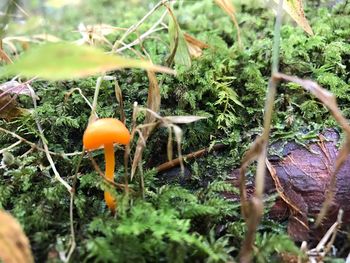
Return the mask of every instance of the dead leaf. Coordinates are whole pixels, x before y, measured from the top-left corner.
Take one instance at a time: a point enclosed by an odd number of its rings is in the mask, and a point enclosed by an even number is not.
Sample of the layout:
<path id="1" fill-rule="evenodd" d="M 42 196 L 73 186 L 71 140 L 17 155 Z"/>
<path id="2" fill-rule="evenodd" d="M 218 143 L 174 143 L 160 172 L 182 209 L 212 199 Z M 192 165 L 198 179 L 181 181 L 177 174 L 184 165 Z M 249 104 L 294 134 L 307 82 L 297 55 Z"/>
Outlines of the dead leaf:
<path id="1" fill-rule="evenodd" d="M 320 225 L 322 219 L 326 216 L 327 212 L 333 201 L 336 184 L 336 176 L 340 170 L 343 164 L 347 158 L 350 152 L 350 126 L 346 118 L 342 114 L 338 107 L 336 99 L 334 95 L 325 89 L 321 87 L 315 82 L 310 80 L 306 80 L 291 76 L 280 73 L 273 74 L 273 78 L 293 82 L 298 84 L 318 98 L 329 110 L 344 132 L 345 132 L 346 138 L 345 142 L 342 145 L 338 155 L 335 161 L 334 168 L 331 173 L 332 175 L 328 190 L 326 199 L 322 208 L 316 220 L 316 226 Z"/>
<path id="2" fill-rule="evenodd" d="M 37 34 L 30 37 L 33 39 L 36 39 L 47 42 L 58 42 L 63 40 L 53 35 L 49 34 Z"/>
<path id="3" fill-rule="evenodd" d="M 303 7 L 303 1 L 301 0 L 287 0 L 283 1 L 283 8 L 299 26 L 306 32 L 310 35 L 314 35 L 313 31 L 309 24 L 307 19 L 306 19 Z M 279 0 L 274 0 L 278 5 Z"/>
<path id="4" fill-rule="evenodd" d="M 2 60 L 6 62 L 7 63 L 12 63 L 12 61 L 9 55 L 0 47 L 0 61 Z"/>
<path id="5" fill-rule="evenodd" d="M 28 113 L 28 110 L 23 108 L 18 107 L 17 104 L 16 97 L 19 95 L 34 96 L 35 99 L 38 99 L 32 88 L 26 83 L 20 83 L 17 81 L 9 81 L 0 85 L 0 117 L 8 121 L 9 121 L 26 113 Z M 15 94 L 15 96 L 11 96 L 11 94 Z"/>
<path id="6" fill-rule="evenodd" d="M 276 191 L 280 194 L 280 198 L 278 198 L 270 210 L 269 215 L 272 219 L 283 221 L 288 219 L 288 233 L 295 240 L 319 240 L 336 219 L 340 208 L 344 210 L 344 215 L 343 219 L 345 225 L 350 223 L 350 204 L 349 200 L 350 192 L 350 187 L 349 183 L 350 179 L 350 156 L 347 157 L 339 171 L 337 177 L 334 196 L 322 225 L 317 228 L 308 228 L 308 218 L 317 216 L 322 208 L 324 200 L 327 198 L 327 190 L 332 180 L 333 165 L 339 154 L 337 146 L 340 137 L 337 131 L 333 129 L 327 129 L 320 136 L 322 139 L 318 142 L 309 144 L 305 147 L 293 142 L 278 142 L 271 145 L 273 152 L 280 152 L 283 158 L 277 158 L 273 156 L 268 157 L 265 189 L 265 194 L 271 194 Z M 239 168 L 232 172 L 231 181 L 236 187 L 239 183 Z M 252 181 L 246 182 L 248 201 L 254 192 L 254 185 Z M 239 198 L 231 194 L 224 193 L 226 197 L 235 200 Z"/>
<path id="7" fill-rule="evenodd" d="M 186 40 L 189 52 L 192 57 L 196 58 L 201 56 L 203 52 L 203 49 L 208 48 L 209 46 L 203 42 L 193 37 L 187 33 L 184 33 L 185 40 Z"/>
<path id="8" fill-rule="evenodd" d="M 147 102 L 147 108 L 155 112 L 159 112 L 160 108 L 161 99 L 160 90 L 157 79 L 156 74 L 152 71 L 148 70 L 147 73 L 149 81 L 148 95 Z M 142 128 L 142 137 L 143 138 L 139 137 L 136 148 L 135 152 L 132 166 L 131 171 L 131 179 L 132 179 L 140 162 L 142 159 L 142 154 L 146 144 L 145 144 L 150 135 L 156 126 L 152 125 Z M 144 124 L 150 124 L 155 122 L 156 117 L 147 110 L 145 119 Z"/>
<path id="9" fill-rule="evenodd" d="M 2 118 L 8 121 L 10 121 L 17 117 L 21 116 L 28 111 L 25 109 L 18 107 L 15 98 L 11 97 L 9 94 L 5 94 L 4 96 L 4 93 L 0 91 L 0 118 Z"/>
<path id="10" fill-rule="evenodd" d="M 5 263 L 30 263 L 34 262 L 32 254 L 30 248 L 30 244 L 25 234 L 16 219 L 12 217 L 9 213 L 0 210 L 0 259 Z"/>

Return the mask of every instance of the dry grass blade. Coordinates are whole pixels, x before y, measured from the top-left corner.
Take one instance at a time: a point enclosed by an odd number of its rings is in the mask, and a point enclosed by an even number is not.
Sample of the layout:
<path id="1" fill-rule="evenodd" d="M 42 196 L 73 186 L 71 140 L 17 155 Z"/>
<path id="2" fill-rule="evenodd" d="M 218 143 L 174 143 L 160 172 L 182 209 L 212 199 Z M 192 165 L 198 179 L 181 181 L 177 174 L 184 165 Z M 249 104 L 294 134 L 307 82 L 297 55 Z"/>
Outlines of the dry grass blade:
<path id="1" fill-rule="evenodd" d="M 206 117 L 196 116 L 189 115 L 187 116 L 167 116 L 162 119 L 165 121 L 170 121 L 171 123 L 180 124 L 186 124 L 190 123 L 195 122 L 202 119 L 206 119 Z"/>
<path id="2" fill-rule="evenodd" d="M 117 80 L 115 80 L 115 86 L 114 84 L 115 92 L 116 99 L 119 105 L 120 119 L 125 125 L 126 117 L 124 110 L 124 105 L 122 93 L 121 89 Z"/>
<path id="3" fill-rule="evenodd" d="M 249 217 L 246 222 L 247 224 L 248 231 L 247 232 L 246 237 L 242 245 L 240 253 L 240 262 L 243 263 L 247 263 L 251 262 L 252 256 L 251 249 L 253 246 L 255 238 L 255 233 L 260 220 L 263 213 L 263 204 L 261 199 L 254 197 L 250 200 L 249 206 L 248 208 L 250 212 Z"/>
<path id="4" fill-rule="evenodd" d="M 30 249 L 30 245 L 29 241 L 18 222 L 8 213 L 0 210 L 0 261 L 6 263 L 19 263 L 17 262 L 26 263 L 30 263 L 34 262 L 32 254 Z"/>
<path id="5" fill-rule="evenodd" d="M 256 161 L 258 157 L 262 152 L 264 145 L 266 145 L 266 141 L 262 137 L 258 136 L 252 145 L 249 149 L 245 154 L 241 162 L 241 166 L 239 171 L 240 175 L 239 179 L 240 197 L 242 206 L 241 208 L 243 217 L 247 220 L 249 216 L 248 215 L 250 214 L 249 207 L 249 202 L 248 202 L 246 189 L 245 182 L 246 181 L 245 176 L 247 168 L 252 162 Z"/>
<path id="6" fill-rule="evenodd" d="M 236 17 L 236 11 L 231 1 L 229 0 L 215 0 L 216 4 L 225 12 L 229 15 L 236 28 L 237 32 L 237 39 L 239 47 L 242 47 L 241 39 L 240 34 L 240 30 Z"/>
<path id="7" fill-rule="evenodd" d="M 167 151 L 167 157 L 169 161 L 173 159 L 173 136 L 171 127 L 168 127 L 168 134 Z"/>
<path id="8" fill-rule="evenodd" d="M 293 82 L 298 84 L 318 98 L 329 110 L 335 119 L 339 124 L 342 128 L 346 135 L 346 140 L 343 144 L 339 152 L 337 159 L 335 163 L 333 172 L 326 199 L 317 218 L 316 222 L 316 226 L 318 226 L 326 215 L 329 208 L 333 200 L 335 192 L 336 180 L 336 175 L 349 154 L 350 152 L 350 127 L 347 120 L 342 114 L 337 104 L 335 96 L 333 94 L 319 86 L 317 83 L 310 80 L 306 80 L 291 76 L 279 73 L 275 73 L 273 77 L 277 79 Z"/>
<path id="9" fill-rule="evenodd" d="M 307 19 L 306 20 L 305 14 L 303 8 L 303 1 L 301 0 L 285 0 L 283 4 L 283 8 L 299 26 L 306 32 L 310 35 L 314 34 L 311 27 L 310 26 Z M 279 0 L 273 0 L 277 3 L 278 3 Z"/>
<path id="10" fill-rule="evenodd" d="M 184 167 L 182 154 L 181 149 L 181 145 L 183 133 L 181 128 L 176 125 L 172 125 L 173 130 L 175 135 L 175 138 L 177 143 L 178 157 L 181 169 L 181 174 L 184 175 Z"/>
<path id="11" fill-rule="evenodd" d="M 147 108 L 152 110 L 154 112 L 159 112 L 160 108 L 161 99 L 160 90 L 157 79 L 156 74 L 152 71 L 147 71 L 149 82 L 148 96 L 147 103 Z M 131 171 L 131 180 L 135 174 L 138 165 L 142 159 L 142 153 L 146 145 L 145 143 L 152 132 L 156 125 L 150 125 L 152 126 L 147 126 L 142 129 L 142 137 L 139 137 L 136 148 L 135 152 L 132 166 Z M 155 122 L 156 118 L 151 112 L 147 111 L 144 123 L 146 125 Z"/>

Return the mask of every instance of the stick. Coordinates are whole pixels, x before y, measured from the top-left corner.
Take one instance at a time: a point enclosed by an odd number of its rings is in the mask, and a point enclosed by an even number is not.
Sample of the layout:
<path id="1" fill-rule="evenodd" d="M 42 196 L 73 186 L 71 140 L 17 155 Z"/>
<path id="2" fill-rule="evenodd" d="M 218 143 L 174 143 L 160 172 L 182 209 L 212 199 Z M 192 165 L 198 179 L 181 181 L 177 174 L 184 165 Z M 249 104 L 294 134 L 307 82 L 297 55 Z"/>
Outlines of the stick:
<path id="1" fill-rule="evenodd" d="M 212 147 L 208 147 L 186 155 L 182 158 L 189 160 L 201 157 L 207 153 L 212 150 L 219 150 L 225 147 L 227 145 L 221 144 L 217 144 Z M 162 164 L 157 167 L 156 168 L 157 172 L 159 173 L 170 169 L 179 165 L 180 165 L 180 158 L 177 158 Z"/>

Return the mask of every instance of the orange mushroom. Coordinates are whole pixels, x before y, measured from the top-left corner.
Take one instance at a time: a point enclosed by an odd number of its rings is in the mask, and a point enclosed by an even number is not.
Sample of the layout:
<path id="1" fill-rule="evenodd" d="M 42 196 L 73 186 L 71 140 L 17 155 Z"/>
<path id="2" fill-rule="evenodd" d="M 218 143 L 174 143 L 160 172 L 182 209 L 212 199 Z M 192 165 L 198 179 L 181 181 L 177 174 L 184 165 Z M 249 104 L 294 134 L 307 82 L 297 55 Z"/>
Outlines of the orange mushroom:
<path id="1" fill-rule="evenodd" d="M 127 145 L 130 141 L 130 134 L 128 130 L 122 122 L 116 119 L 112 118 L 102 118 L 90 124 L 86 129 L 83 136 L 83 145 L 86 150 L 93 150 L 101 147 L 102 146 L 104 147 L 105 161 L 106 162 L 105 169 L 105 173 L 106 179 L 113 182 L 114 178 L 115 161 L 113 144 L 116 143 Z M 105 201 L 110 210 L 114 213 L 116 206 L 116 200 L 112 196 L 110 192 L 105 191 L 104 195 Z"/>

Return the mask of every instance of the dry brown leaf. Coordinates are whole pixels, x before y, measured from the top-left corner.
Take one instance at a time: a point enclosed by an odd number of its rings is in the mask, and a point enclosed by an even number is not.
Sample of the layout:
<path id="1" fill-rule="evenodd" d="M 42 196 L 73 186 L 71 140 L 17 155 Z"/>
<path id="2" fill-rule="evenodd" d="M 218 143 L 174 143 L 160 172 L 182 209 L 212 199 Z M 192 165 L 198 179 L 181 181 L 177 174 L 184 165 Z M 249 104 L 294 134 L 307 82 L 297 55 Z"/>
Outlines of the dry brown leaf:
<path id="1" fill-rule="evenodd" d="M 287 0 L 283 1 L 283 8 L 299 26 L 306 32 L 310 35 L 314 34 L 312 29 L 309 24 L 307 19 L 306 19 L 303 7 L 303 1 L 301 0 Z M 279 0 L 274 0 L 278 5 Z"/>
<path id="2" fill-rule="evenodd" d="M 8 213 L 0 210 L 0 259 L 5 263 L 30 263 L 34 262 L 32 254 L 30 248 L 30 244 L 27 238 L 17 220 Z"/>
<path id="3" fill-rule="evenodd" d="M 340 138 L 339 133 L 333 129 L 328 129 L 319 135 L 320 141 L 308 144 L 306 148 L 292 141 L 288 142 L 283 141 L 274 143 L 270 146 L 273 152 L 280 152 L 284 157 L 271 156 L 266 164 L 267 168 L 265 189 L 265 193 L 269 195 L 277 191 L 280 196 L 269 211 L 270 218 L 281 221 L 288 219 L 288 234 L 295 240 L 301 241 L 306 240 L 319 240 L 336 219 L 339 209 L 344 210 L 344 215 L 343 219 L 345 224 L 349 224 L 350 220 L 350 204 L 349 200 L 350 190 L 350 186 L 348 183 L 350 179 L 350 157 L 348 156 L 337 175 L 334 199 L 322 225 L 318 228 L 308 228 L 308 218 L 317 216 L 327 195 L 327 190 L 333 178 L 332 172 L 332 168 L 339 153 L 337 146 Z M 246 184 L 248 199 L 254 194 L 254 184 L 251 178 Z M 232 172 L 231 181 L 235 186 L 238 186 L 239 170 L 237 169 Z M 229 193 L 225 193 L 226 198 L 237 200 L 238 198 L 235 194 Z"/>
<path id="4" fill-rule="evenodd" d="M 335 96 L 333 94 L 319 86 L 317 83 L 310 80 L 299 79 L 299 78 L 279 73 L 273 74 L 273 78 L 293 82 L 298 84 L 318 98 L 329 110 L 335 119 L 342 128 L 346 135 L 346 139 L 341 148 L 335 161 L 334 170 L 333 168 L 331 180 L 329 186 L 326 199 L 322 208 L 316 221 L 316 226 L 320 225 L 321 222 L 327 213 L 329 208 L 333 201 L 335 192 L 336 180 L 336 176 L 343 164 L 347 158 L 350 152 L 350 127 L 347 120 L 342 114 L 337 104 Z"/>
<path id="5" fill-rule="evenodd" d="M 184 37 L 186 41 L 190 55 L 195 58 L 200 57 L 202 54 L 202 50 L 209 47 L 208 45 L 201 41 L 193 37 L 187 33 L 184 33 Z"/>
<path id="6" fill-rule="evenodd" d="M 24 114 L 28 112 L 28 110 L 23 108 L 17 106 L 16 96 L 21 95 L 34 96 L 35 99 L 38 99 L 36 95 L 30 86 L 26 83 L 21 83 L 12 80 L 4 83 L 0 85 L 0 118 L 2 118 L 9 121 Z M 16 94 L 12 97 L 11 94 Z"/>
<path id="7" fill-rule="evenodd" d="M 238 44 L 241 48 L 242 45 L 240 35 L 240 30 L 236 17 L 236 11 L 231 1 L 232 0 L 215 0 L 216 4 L 225 12 L 229 15 L 236 28 L 237 32 L 237 38 Z"/>
<path id="8" fill-rule="evenodd" d="M 149 80 L 149 84 L 147 104 L 147 108 L 152 110 L 154 112 L 159 112 L 160 108 L 161 99 L 160 90 L 157 79 L 156 74 L 152 71 L 148 70 L 147 73 Z M 142 154 L 145 147 L 145 143 L 155 127 L 155 125 L 151 125 L 143 128 L 142 131 L 142 138 L 139 137 L 136 148 L 132 165 L 131 172 L 131 180 L 135 174 L 137 168 L 142 158 Z M 147 111 L 145 119 L 144 124 L 148 124 L 153 123 L 156 119 L 154 115 Z"/>
<path id="9" fill-rule="evenodd" d="M 14 97 L 12 97 L 8 94 L 4 94 L 1 90 L 0 93 L 0 118 L 2 118 L 8 121 L 10 121 L 17 117 L 21 116 L 26 113 L 28 112 L 28 110 L 17 106 L 17 102 Z"/>

